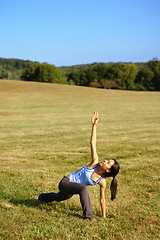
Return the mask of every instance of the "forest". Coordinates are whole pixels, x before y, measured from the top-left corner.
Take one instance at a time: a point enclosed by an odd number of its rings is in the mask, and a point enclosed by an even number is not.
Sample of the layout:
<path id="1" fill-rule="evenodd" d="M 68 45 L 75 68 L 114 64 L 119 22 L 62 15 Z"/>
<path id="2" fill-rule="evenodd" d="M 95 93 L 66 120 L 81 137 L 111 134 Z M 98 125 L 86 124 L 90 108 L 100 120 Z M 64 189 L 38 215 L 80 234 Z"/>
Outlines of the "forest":
<path id="1" fill-rule="evenodd" d="M 22 80 L 29 81 L 44 82 L 66 84 L 82 86 L 102 88 L 111 89 L 132 90 L 141 91 L 160 91 L 160 62 L 157 58 L 153 58 L 151 61 L 143 63 L 131 63 L 133 62 L 125 63 L 121 62 L 113 63 L 96 63 L 90 64 L 78 65 L 67 67 L 57 67 L 53 65 L 46 63 L 33 62 L 28 60 L 10 59 L 0 58 L 0 79 Z"/>

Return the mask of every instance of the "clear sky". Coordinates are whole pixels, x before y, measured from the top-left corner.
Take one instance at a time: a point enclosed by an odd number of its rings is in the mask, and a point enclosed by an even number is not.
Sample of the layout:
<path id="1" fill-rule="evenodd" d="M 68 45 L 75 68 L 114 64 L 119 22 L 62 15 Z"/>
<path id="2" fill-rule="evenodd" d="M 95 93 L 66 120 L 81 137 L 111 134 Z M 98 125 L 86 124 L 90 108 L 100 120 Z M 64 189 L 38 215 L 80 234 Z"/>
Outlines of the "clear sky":
<path id="1" fill-rule="evenodd" d="M 34 61 L 45 62 L 59 66 L 69 66 L 79 64 L 84 64 L 96 62 L 146 62 L 156 57 L 160 60 L 160 0 L 0 0 L 0 57 L 5 58 L 15 58 Z"/>

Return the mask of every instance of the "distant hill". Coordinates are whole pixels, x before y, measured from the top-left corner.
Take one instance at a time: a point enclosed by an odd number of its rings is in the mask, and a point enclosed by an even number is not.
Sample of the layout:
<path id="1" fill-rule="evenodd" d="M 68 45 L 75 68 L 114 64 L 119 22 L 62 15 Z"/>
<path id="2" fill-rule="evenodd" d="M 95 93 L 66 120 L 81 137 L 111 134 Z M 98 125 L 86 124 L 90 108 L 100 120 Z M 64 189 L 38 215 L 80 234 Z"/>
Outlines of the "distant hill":
<path id="1" fill-rule="evenodd" d="M 12 59 L 0 58 L 0 78 L 3 79 L 15 79 L 19 80 L 21 77 L 22 71 L 27 68 L 31 66 L 34 62 L 33 62 L 29 60 L 23 60 L 11 58 Z"/>
<path id="2" fill-rule="evenodd" d="M 87 69 L 92 67 L 101 66 L 111 66 L 115 64 L 114 62 L 105 63 L 101 62 L 100 63 L 96 62 L 89 64 L 74 65 L 72 66 L 63 66 L 58 68 L 63 72 L 63 73 L 67 75 L 69 73 L 73 71 L 75 71 L 83 69 Z M 143 62 L 145 63 L 141 62 L 137 62 L 139 63 L 133 63 L 140 69 L 147 65 L 147 63 Z"/>
<path id="3" fill-rule="evenodd" d="M 33 64 L 38 62 L 34 61 L 18 59 L 10 58 L 11 59 L 4 58 L 0 58 L 0 78 L 7 79 L 20 79 L 21 75 L 23 70 L 30 67 Z M 95 63 L 87 64 L 76 65 L 70 66 L 66 66 L 58 67 L 64 75 L 67 75 L 72 72 L 75 71 L 83 69 L 86 69 L 97 66 L 110 66 L 114 64 L 113 62 L 105 63 L 101 63 L 93 62 Z M 142 62 L 140 63 L 135 63 L 135 66 L 136 64 L 138 68 L 141 68 L 145 66 L 147 64 Z"/>
<path id="4" fill-rule="evenodd" d="M 0 65 L 5 66 L 10 66 L 17 69 L 23 69 L 28 67 L 35 62 L 28 60 L 15 59 L 13 58 L 9 59 L 5 58 L 0 58 Z"/>
<path id="5" fill-rule="evenodd" d="M 148 62 L 140 62 L 136 63 L 128 62 L 121 62 L 113 63 L 115 62 L 102 63 L 104 62 L 99 63 L 95 62 L 90 64 L 83 64 L 79 65 L 67 66 L 56 67 L 52 64 L 43 63 L 35 62 L 29 60 L 0 58 L 0 79 L 18 80 L 33 81 L 49 82 L 63 84 L 77 85 L 82 86 L 113 89 L 149 91 L 160 91 L 160 61 L 156 58 Z M 53 72 L 53 68 L 54 70 L 54 75 Z"/>

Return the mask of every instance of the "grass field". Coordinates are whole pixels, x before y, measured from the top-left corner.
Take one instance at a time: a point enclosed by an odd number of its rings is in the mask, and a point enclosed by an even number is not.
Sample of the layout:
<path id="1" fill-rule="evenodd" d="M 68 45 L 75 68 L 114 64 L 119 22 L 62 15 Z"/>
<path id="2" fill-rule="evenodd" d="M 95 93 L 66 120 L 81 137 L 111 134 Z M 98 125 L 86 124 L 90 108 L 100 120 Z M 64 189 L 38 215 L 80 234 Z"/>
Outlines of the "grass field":
<path id="1" fill-rule="evenodd" d="M 160 92 L 138 92 L 98 89 L 73 86 L 17 81 L 0 80 L 0 202 L 0 239 L 56 239 L 60 240 L 79 239 L 129 239 L 133 240 L 146 239 L 159 239 L 160 227 L 159 223 L 160 211 L 159 181 L 160 149 Z M 112 202 L 110 198 L 110 192 L 109 188 L 111 179 L 107 179 L 106 205 L 107 209 L 107 219 L 102 219 L 99 201 L 99 186 L 89 187 L 89 191 L 95 222 L 84 221 L 82 217 L 82 211 L 79 200 L 79 196 L 74 196 L 66 202 L 47 204 L 39 204 L 36 197 L 42 192 L 58 191 L 58 184 L 62 177 L 80 168 L 91 160 L 90 151 L 91 115 L 93 111 L 98 111 L 100 118 L 97 128 L 97 147 L 99 160 L 112 157 L 117 159 L 122 167 L 117 177 L 118 183 L 118 191 L 117 198 Z"/>

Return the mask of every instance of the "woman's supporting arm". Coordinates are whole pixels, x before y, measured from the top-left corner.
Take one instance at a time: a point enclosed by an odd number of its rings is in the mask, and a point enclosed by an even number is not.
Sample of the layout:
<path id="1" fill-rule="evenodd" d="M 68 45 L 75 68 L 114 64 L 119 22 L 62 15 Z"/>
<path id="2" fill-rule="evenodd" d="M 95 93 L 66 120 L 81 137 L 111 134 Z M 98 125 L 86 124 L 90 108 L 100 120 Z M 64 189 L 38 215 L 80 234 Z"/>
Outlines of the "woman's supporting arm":
<path id="1" fill-rule="evenodd" d="M 103 184 L 100 185 L 100 203 L 102 212 L 102 216 L 105 218 L 106 218 L 106 208 L 105 193 L 106 187 L 106 183 L 104 180 Z"/>

